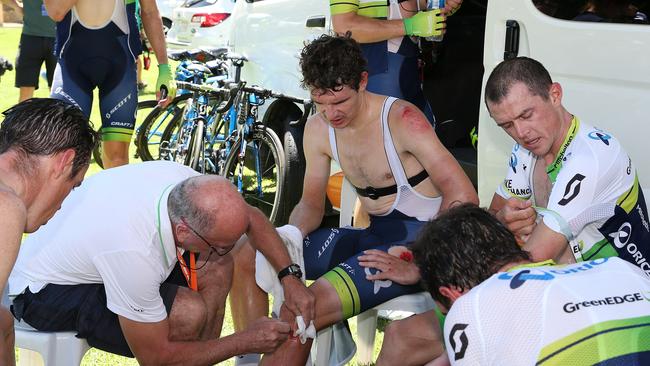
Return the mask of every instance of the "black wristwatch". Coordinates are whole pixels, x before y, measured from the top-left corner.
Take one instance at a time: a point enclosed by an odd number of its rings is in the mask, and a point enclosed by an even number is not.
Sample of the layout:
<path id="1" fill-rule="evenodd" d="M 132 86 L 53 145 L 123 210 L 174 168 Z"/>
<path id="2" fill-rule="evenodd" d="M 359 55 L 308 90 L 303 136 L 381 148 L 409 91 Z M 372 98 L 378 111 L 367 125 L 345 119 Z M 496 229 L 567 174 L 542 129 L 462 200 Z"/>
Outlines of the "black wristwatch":
<path id="1" fill-rule="evenodd" d="M 278 279 L 281 281 L 284 277 L 288 275 L 292 275 L 296 277 L 300 280 L 302 279 L 302 271 L 299 265 L 294 263 L 285 268 L 278 272 Z"/>

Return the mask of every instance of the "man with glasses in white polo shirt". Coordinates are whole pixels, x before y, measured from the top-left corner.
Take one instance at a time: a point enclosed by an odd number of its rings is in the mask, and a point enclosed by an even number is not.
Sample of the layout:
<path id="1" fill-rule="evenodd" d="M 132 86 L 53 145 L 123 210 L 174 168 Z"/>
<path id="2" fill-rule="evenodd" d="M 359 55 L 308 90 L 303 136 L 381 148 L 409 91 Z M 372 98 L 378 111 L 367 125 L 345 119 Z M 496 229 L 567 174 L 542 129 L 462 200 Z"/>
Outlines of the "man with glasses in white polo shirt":
<path id="1" fill-rule="evenodd" d="M 218 176 L 201 176 L 189 168 L 172 162 L 150 162 L 103 171 L 88 179 L 64 201 L 60 213 L 43 228 L 26 239 L 9 282 L 9 293 L 13 301 L 12 311 L 15 317 L 41 331 L 75 331 L 92 346 L 109 352 L 136 358 L 140 364 L 213 364 L 243 353 L 272 351 L 289 336 L 290 325 L 282 321 L 262 317 L 242 331 L 220 339 L 226 297 L 231 287 L 233 264 L 230 253 L 244 234 L 264 253 L 276 269 L 280 270 L 291 263 L 285 247 L 271 224 L 262 212 L 246 204 L 231 183 Z M 313 312 L 313 297 L 297 278 L 283 283 L 287 299 L 306 314 Z M 131 187 L 118 194 L 107 194 L 113 187 Z M 198 259 L 187 253 L 198 253 Z"/>

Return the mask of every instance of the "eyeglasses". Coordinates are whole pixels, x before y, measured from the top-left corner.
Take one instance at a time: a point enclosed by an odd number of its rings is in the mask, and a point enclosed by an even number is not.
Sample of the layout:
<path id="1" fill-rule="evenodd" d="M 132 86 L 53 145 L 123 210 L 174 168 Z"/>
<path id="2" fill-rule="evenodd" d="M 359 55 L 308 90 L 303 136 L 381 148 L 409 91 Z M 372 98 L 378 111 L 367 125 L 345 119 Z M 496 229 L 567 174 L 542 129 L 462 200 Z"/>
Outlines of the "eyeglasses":
<path id="1" fill-rule="evenodd" d="M 211 253 L 214 252 L 219 256 L 224 256 L 228 254 L 235 246 L 235 244 L 234 244 L 228 248 L 219 248 L 212 245 L 201 235 L 193 228 L 187 223 L 183 217 L 181 217 L 181 222 L 189 229 L 198 237 L 201 239 L 210 247 L 211 251 L 209 255 L 208 256 L 208 260 Z M 206 261 L 207 263 L 207 258 Z"/>

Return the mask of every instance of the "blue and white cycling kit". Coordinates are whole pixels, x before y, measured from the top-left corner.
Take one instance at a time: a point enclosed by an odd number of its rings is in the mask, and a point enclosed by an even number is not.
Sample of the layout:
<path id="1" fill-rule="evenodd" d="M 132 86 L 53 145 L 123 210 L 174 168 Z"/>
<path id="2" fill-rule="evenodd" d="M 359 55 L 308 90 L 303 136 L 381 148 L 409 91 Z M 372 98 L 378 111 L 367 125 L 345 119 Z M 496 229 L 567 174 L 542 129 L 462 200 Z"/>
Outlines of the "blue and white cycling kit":
<path id="1" fill-rule="evenodd" d="M 552 230 L 565 236 L 577 261 L 614 256 L 618 256 L 638 266 L 650 277 L 650 228 L 646 204 L 635 167 L 618 140 L 608 133 L 580 121 L 574 117 L 564 142 L 553 163 L 545 169 L 552 186 L 546 209 L 540 211 L 544 224 Z M 497 194 L 506 199 L 513 197 L 535 200 L 533 180 L 537 159 L 532 153 L 517 144 L 513 148 L 506 178 L 497 189 Z"/>
<path id="2" fill-rule="evenodd" d="M 52 97 L 66 101 L 77 106 L 88 116 L 90 115 L 94 89 L 99 88 L 100 109 L 102 118 L 102 136 L 104 141 L 130 141 L 135 122 L 135 114 L 137 107 L 137 93 L 135 59 L 141 52 L 141 45 L 135 15 L 135 0 L 115 0 L 115 6 L 111 18 L 103 26 L 93 27 L 84 24 L 73 7 L 61 22 L 57 23 L 57 37 L 56 52 L 59 58 L 52 87 Z"/>
<path id="3" fill-rule="evenodd" d="M 618 365 L 633 366 L 648 365 L 650 361 L 650 282 L 639 268 L 618 258 L 604 258 L 573 264 L 560 266 L 547 262 L 525 265 L 495 274 L 456 300 L 452 306 L 445 321 L 444 334 L 447 352 L 452 365 L 508 365 L 577 366 L 588 365 L 611 366 Z"/>
<path id="4" fill-rule="evenodd" d="M 367 90 L 374 93 L 390 96 L 405 100 L 417 106 L 426 116 L 431 123 L 435 126 L 435 119 L 432 109 L 425 97 L 422 88 L 418 60 L 419 48 L 414 38 L 402 36 L 387 40 L 360 44 L 364 56 L 368 63 L 368 81 Z M 354 12 L 361 16 L 377 19 L 402 19 L 399 0 L 330 0 L 330 10 L 333 15 Z"/>
<path id="5" fill-rule="evenodd" d="M 345 319 L 401 295 L 422 291 L 418 285 L 405 286 L 389 281 L 368 281 L 366 275 L 377 271 L 361 267 L 357 258 L 364 250 L 375 249 L 387 251 L 396 246 L 408 246 L 415 241 L 421 228 L 438 213 L 443 197 L 426 197 L 416 191 L 410 184 L 393 143 L 388 124 L 388 115 L 395 98 L 387 98 L 382 109 L 381 119 L 384 149 L 388 158 L 389 166 L 396 183 L 397 191 L 393 205 L 384 215 L 370 215 L 370 225 L 367 229 L 344 228 L 326 228 L 317 230 L 311 233 L 304 239 L 303 244 L 306 275 L 308 279 L 315 279 L 323 276 L 335 289 L 341 301 Z M 334 159 L 339 161 L 334 128 L 329 127 L 330 144 Z"/>

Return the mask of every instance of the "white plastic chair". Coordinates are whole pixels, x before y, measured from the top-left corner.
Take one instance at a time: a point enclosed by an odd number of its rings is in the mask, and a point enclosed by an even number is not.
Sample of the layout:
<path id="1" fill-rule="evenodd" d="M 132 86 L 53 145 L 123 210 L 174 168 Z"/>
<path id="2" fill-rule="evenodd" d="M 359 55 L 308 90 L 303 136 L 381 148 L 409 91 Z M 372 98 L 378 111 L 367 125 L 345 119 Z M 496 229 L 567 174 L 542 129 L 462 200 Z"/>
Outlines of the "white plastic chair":
<path id="1" fill-rule="evenodd" d="M 375 336 L 376 336 L 377 317 L 379 310 L 388 310 L 392 311 L 396 310 L 408 312 L 415 314 L 426 312 L 434 308 L 435 304 L 429 293 L 425 292 L 415 293 L 416 294 L 405 295 L 395 298 L 357 315 L 357 360 L 359 364 L 367 364 L 372 363 Z M 339 224 L 342 227 L 351 225 L 354 208 L 357 196 L 354 188 L 348 180 L 344 177 L 341 189 L 340 217 Z M 330 356 L 333 327 L 328 327 L 318 332 L 316 343 L 316 366 L 327 366 L 337 363 L 331 363 Z"/>
<path id="2" fill-rule="evenodd" d="M 15 347 L 29 351 L 25 352 L 21 351 L 18 366 L 35 366 L 39 365 L 52 366 L 75 366 L 80 365 L 82 359 L 90 347 L 86 341 L 75 337 L 76 332 L 44 332 L 38 331 L 26 323 L 16 320 L 14 324 L 15 334 Z M 8 308 L 11 304 L 7 294 L 6 287 L 2 300 L 2 305 Z M 39 357 L 34 353 L 38 353 L 42 356 Z"/>
<path id="3" fill-rule="evenodd" d="M 75 337 L 76 332 L 45 332 L 37 331 L 26 323 L 15 321 L 15 341 L 16 347 L 33 351 L 40 354 L 45 366 L 50 366 L 69 365 L 73 366 L 80 365 L 82 359 L 90 347 L 86 341 Z M 32 355 L 31 358 L 22 352 L 18 366 L 30 366 L 43 365 L 43 362 Z"/>

